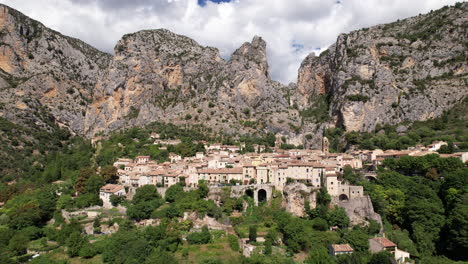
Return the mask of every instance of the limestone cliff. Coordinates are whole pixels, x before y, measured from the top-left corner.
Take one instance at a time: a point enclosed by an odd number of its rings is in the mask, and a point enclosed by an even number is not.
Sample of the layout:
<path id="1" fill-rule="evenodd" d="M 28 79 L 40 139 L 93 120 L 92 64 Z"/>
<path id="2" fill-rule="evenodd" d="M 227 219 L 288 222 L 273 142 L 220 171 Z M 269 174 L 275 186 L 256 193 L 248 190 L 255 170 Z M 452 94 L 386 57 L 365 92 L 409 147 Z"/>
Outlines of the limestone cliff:
<path id="1" fill-rule="evenodd" d="M 163 29 L 141 31 L 124 36 L 115 47 L 115 55 L 102 79 L 97 82 L 93 103 L 89 106 L 86 117 L 85 133 L 91 136 L 102 131 L 106 133 L 115 129 L 135 125 L 143 125 L 153 121 L 161 121 L 175 123 L 199 123 L 228 132 L 248 131 L 250 126 L 253 130 L 267 127 L 275 122 L 261 118 L 267 112 L 277 112 L 279 117 L 292 120 L 287 109 L 287 104 L 282 91 L 283 86 L 270 80 L 266 55 L 266 43 L 259 37 L 254 37 L 253 41 L 245 43 L 234 53 L 228 62 L 221 58 L 217 49 L 200 45 L 191 39 Z M 279 130 L 283 126 L 275 125 Z"/>
<path id="2" fill-rule="evenodd" d="M 340 35 L 335 43 L 318 57 L 312 54 L 305 59 L 299 70 L 296 94 L 298 108 L 307 109 L 319 95 L 326 95 L 329 99 L 329 114 L 335 124 L 342 125 L 349 131 L 369 131 L 374 129 L 377 124 L 395 124 L 406 121 L 420 121 L 439 116 L 459 102 L 468 94 L 467 83 L 467 44 L 468 3 L 463 3 L 453 7 L 446 7 L 425 15 L 421 15 L 392 23 L 363 29 Z"/>
<path id="3" fill-rule="evenodd" d="M 266 43 L 261 37 L 256 36 L 236 50 L 228 61 L 221 58 L 216 48 L 202 46 L 192 39 L 164 30 L 145 30 L 123 36 L 115 47 L 113 56 L 99 51 L 79 40 L 64 36 L 4 5 L 0 5 L 0 116 L 16 123 L 37 124 L 46 127 L 48 122 L 55 122 L 75 133 L 90 137 L 126 127 L 144 125 L 153 121 L 161 121 L 179 124 L 201 124 L 224 133 L 263 133 L 269 131 L 288 138 L 290 143 L 318 147 L 324 129 L 329 126 L 343 126 L 348 130 L 370 131 L 378 124 L 423 120 L 438 116 L 468 95 L 466 29 L 468 4 L 464 3 L 453 7 L 446 7 L 430 13 L 384 25 L 380 25 L 340 35 L 337 42 L 319 56 L 309 55 L 302 63 L 298 73 L 298 83 L 286 86 L 271 80 L 268 69 Z"/>
<path id="4" fill-rule="evenodd" d="M 25 16 L 17 11 L 6 6 L 0 4 L 0 116 L 17 123 L 27 124 L 31 122 L 47 127 L 43 112 L 50 112 L 57 123 L 70 128 L 73 131 L 83 131 L 85 113 L 87 104 L 92 100 L 92 93 L 96 81 L 102 73 L 102 69 L 106 68 L 111 56 L 97 50 L 79 40 L 64 36 Z"/>

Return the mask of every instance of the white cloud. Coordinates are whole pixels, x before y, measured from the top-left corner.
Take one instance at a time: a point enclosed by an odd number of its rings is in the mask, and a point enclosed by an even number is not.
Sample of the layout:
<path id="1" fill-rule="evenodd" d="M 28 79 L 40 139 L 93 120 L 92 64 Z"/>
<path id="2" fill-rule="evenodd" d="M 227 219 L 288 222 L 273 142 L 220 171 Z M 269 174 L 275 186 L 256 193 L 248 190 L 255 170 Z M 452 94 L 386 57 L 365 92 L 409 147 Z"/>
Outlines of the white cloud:
<path id="1" fill-rule="evenodd" d="M 437 9 L 445 5 L 454 4 L 455 0 L 395 0 L 391 1 L 381 0 L 343 0 L 339 2 L 334 0 L 235 0 L 229 3 L 216 4 L 208 1 L 204 7 L 197 5 L 197 0 L 50 0 L 46 1 L 28 0 L 0 0 L 0 2 L 15 8 L 29 16 L 62 33 L 82 40 L 104 51 L 112 52 L 114 46 L 122 35 L 144 29 L 165 28 L 179 34 L 187 35 L 203 45 L 218 47 L 224 58 L 229 58 L 230 54 L 244 42 L 251 40 L 254 35 L 261 35 L 267 42 L 271 77 L 284 83 L 296 81 L 298 67 L 305 56 L 318 48 L 322 49 L 332 44 L 339 34 L 360 28 L 393 21 Z"/>

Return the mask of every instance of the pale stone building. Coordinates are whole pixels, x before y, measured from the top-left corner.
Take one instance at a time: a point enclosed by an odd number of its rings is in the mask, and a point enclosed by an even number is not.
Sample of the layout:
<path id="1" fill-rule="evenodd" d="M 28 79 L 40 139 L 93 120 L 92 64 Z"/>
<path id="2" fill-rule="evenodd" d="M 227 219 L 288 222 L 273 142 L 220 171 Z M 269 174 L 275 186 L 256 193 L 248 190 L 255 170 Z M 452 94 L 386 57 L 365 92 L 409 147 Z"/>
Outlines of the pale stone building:
<path id="1" fill-rule="evenodd" d="M 120 185 L 112 184 L 106 184 L 106 185 L 100 188 L 99 196 L 100 198 L 103 202 L 103 207 L 107 208 L 112 207 L 110 200 L 111 195 L 121 196 L 125 196 L 126 194 L 124 186 Z"/>

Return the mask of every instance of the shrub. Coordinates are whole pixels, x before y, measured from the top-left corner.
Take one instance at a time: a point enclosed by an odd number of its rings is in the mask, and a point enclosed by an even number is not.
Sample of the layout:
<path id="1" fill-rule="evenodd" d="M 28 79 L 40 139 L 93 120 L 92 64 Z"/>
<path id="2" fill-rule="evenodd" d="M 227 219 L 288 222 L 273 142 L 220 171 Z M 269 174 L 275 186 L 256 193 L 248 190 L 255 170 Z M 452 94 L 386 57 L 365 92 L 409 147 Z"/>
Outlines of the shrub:
<path id="1" fill-rule="evenodd" d="M 353 94 L 355 95 L 350 95 L 346 96 L 347 99 L 351 101 L 361 102 L 365 102 L 369 101 L 370 98 L 367 96 L 359 94 Z"/>
<path id="2" fill-rule="evenodd" d="M 206 225 L 202 227 L 202 231 L 200 232 L 194 232 L 188 235 L 187 238 L 187 242 L 190 244 L 206 244 L 210 242 L 211 240 L 211 235 L 209 231 L 207 226 Z"/>
<path id="3" fill-rule="evenodd" d="M 254 241 L 255 242 L 257 238 L 257 227 L 253 225 L 249 227 L 249 240 L 250 242 Z"/>
<path id="4" fill-rule="evenodd" d="M 228 236 L 228 240 L 230 248 L 234 251 L 238 252 L 240 249 L 239 243 L 238 242 L 238 238 L 235 236 L 231 234 L 229 235 Z"/>
<path id="5" fill-rule="evenodd" d="M 322 218 L 318 217 L 312 220 L 312 226 L 315 230 L 322 231 L 327 231 L 328 229 L 328 224 L 326 220 Z"/>

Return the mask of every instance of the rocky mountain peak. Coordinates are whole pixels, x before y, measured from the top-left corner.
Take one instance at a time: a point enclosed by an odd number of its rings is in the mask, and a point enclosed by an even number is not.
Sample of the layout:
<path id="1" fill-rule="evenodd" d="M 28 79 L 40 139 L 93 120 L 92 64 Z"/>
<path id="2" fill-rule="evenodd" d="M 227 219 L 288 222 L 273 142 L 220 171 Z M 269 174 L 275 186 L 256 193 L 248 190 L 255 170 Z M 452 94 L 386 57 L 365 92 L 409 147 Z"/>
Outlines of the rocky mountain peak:
<path id="1" fill-rule="evenodd" d="M 258 68 L 266 77 L 269 77 L 268 68 L 267 56 L 266 51 L 266 42 L 259 36 L 254 36 L 251 42 L 246 42 L 231 55 L 231 61 L 235 61 L 237 62 L 246 64 L 246 66 Z"/>

